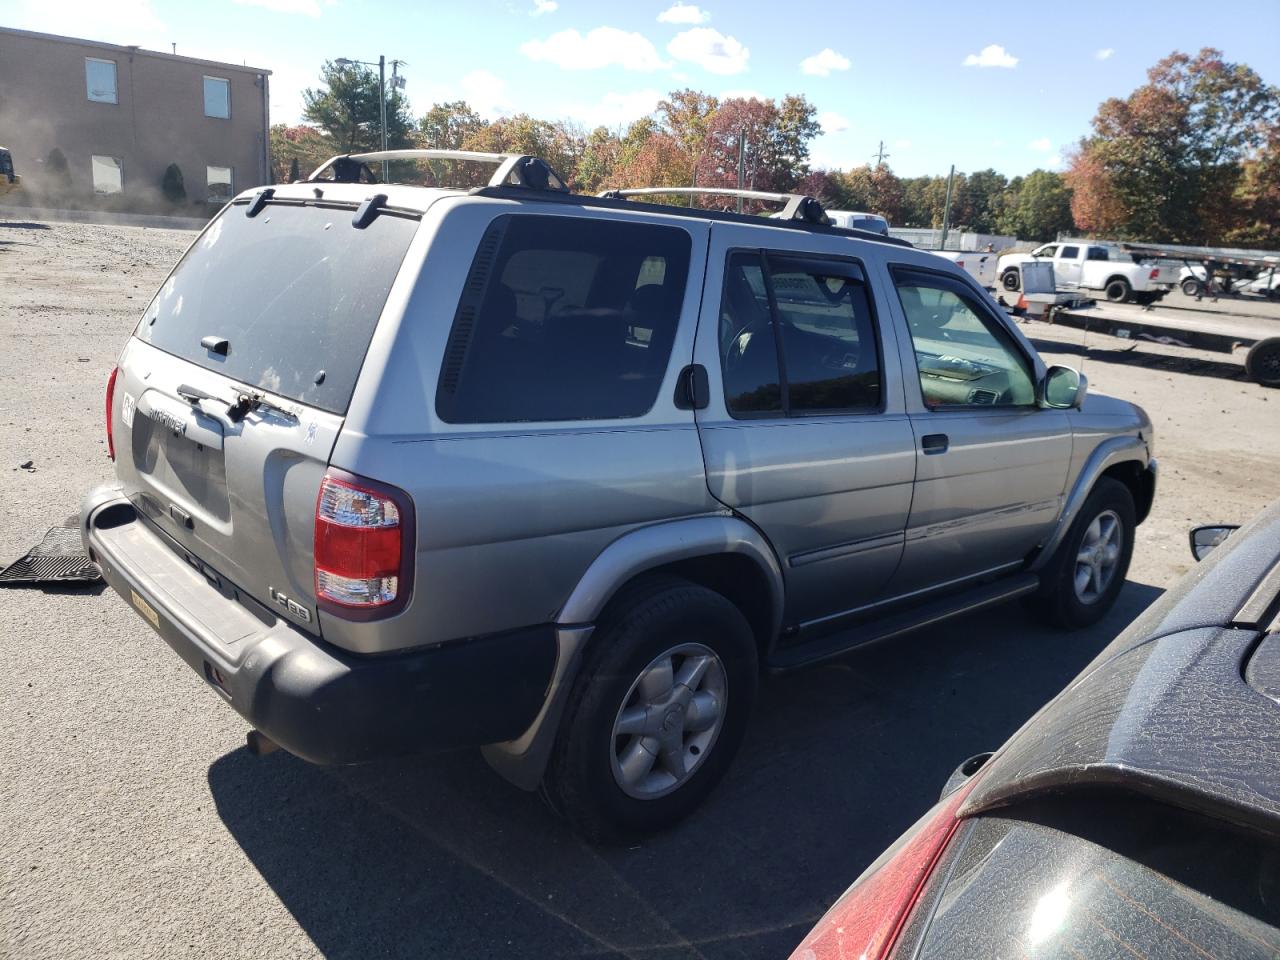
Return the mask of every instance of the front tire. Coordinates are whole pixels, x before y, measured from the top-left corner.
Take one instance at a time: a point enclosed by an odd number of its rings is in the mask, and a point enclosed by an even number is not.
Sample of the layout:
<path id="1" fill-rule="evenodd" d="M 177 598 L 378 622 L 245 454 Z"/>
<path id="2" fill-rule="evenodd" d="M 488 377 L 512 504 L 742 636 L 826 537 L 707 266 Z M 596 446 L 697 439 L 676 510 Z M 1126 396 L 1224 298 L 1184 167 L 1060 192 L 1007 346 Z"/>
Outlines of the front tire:
<path id="1" fill-rule="evenodd" d="M 1116 303 L 1123 303 L 1128 301 L 1132 295 L 1132 288 L 1128 281 L 1122 278 L 1115 278 L 1108 282 L 1105 288 L 1105 296 L 1108 301 Z"/>
<path id="2" fill-rule="evenodd" d="M 1077 629 L 1093 625 L 1109 612 L 1123 587 L 1132 556 L 1136 526 L 1136 514 L 1132 494 L 1124 484 L 1107 476 L 1098 480 L 1059 548 L 1042 573 L 1042 588 L 1032 601 L 1039 614 L 1052 625 L 1067 629 Z"/>
<path id="3" fill-rule="evenodd" d="M 620 840 L 666 827 L 688 815 L 704 800 L 725 773 L 742 740 L 756 693 L 758 670 L 754 636 L 743 614 L 722 595 L 682 579 L 666 578 L 643 585 L 603 618 L 577 681 L 559 731 L 542 787 L 548 802 L 577 830 L 592 841 Z"/>
<path id="4" fill-rule="evenodd" d="M 1250 348 L 1245 361 L 1246 373 L 1251 380 L 1267 387 L 1280 387 L 1280 338 L 1269 338 L 1256 343 Z"/>

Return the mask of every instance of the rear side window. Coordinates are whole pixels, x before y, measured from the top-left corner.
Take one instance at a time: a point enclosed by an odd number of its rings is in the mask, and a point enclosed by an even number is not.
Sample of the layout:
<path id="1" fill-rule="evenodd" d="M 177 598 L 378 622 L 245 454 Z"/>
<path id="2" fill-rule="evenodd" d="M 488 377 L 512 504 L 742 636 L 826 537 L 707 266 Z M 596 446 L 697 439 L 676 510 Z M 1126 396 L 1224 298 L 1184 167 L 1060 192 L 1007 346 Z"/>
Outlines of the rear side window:
<path id="1" fill-rule="evenodd" d="M 334 413 L 345 414 L 364 357 L 390 289 L 419 222 L 387 213 L 376 217 L 362 230 L 351 226 L 352 210 L 270 204 L 250 219 L 243 203 L 228 207 L 190 249 L 150 304 L 137 330 L 137 337 L 160 349 L 253 386 Z M 228 341 L 225 356 L 204 348 L 201 341 L 210 336 Z"/>
<path id="2" fill-rule="evenodd" d="M 573 217 L 508 214 L 495 220 L 482 240 L 468 276 L 449 337 L 436 395 L 437 414 L 448 423 L 505 423 L 630 418 L 644 415 L 653 405 L 667 368 L 688 278 L 691 241 L 686 231 L 666 226 Z"/>
<path id="3" fill-rule="evenodd" d="M 727 409 L 736 418 L 864 411 L 879 407 L 881 400 L 881 372 L 870 301 L 861 269 L 853 262 L 813 260 L 735 251 L 727 261 L 719 320 L 721 358 Z"/>

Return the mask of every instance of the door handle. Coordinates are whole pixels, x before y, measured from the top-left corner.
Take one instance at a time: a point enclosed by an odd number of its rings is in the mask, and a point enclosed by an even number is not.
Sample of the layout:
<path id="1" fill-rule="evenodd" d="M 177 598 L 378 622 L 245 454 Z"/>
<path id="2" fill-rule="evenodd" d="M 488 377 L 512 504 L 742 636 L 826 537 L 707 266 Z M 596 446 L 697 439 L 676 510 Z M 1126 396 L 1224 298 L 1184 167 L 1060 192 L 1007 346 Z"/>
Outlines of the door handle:
<path id="1" fill-rule="evenodd" d="M 949 437 L 945 434 L 932 434 L 921 437 L 921 448 L 924 454 L 928 455 L 945 453 L 949 445 Z"/>

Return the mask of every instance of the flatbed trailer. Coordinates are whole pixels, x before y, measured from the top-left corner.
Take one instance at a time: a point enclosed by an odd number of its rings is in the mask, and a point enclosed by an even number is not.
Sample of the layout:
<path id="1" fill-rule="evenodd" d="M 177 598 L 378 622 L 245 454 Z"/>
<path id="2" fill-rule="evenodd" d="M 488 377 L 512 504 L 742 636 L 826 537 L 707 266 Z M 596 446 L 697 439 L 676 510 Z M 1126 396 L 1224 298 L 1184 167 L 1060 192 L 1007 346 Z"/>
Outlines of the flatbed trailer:
<path id="1" fill-rule="evenodd" d="M 1243 251 L 1224 248 L 1202 248 L 1153 244 L 1121 243 L 1121 248 L 1135 257 L 1183 262 L 1191 275 L 1180 280 L 1180 287 L 1185 295 L 1199 298 L 1206 295 L 1213 297 L 1234 294 L 1233 285 L 1267 278 L 1268 284 L 1263 294 L 1269 297 L 1280 296 L 1280 287 L 1276 286 L 1275 279 L 1280 273 L 1280 257 L 1272 253 Z M 1197 277 L 1192 264 L 1198 264 L 1204 271 L 1204 278 Z"/>
<path id="2" fill-rule="evenodd" d="M 1265 386 L 1280 387 L 1280 321 L 1187 311 L 1179 311 L 1177 315 L 1130 305 L 1095 304 L 1056 306 L 1047 311 L 1045 321 L 1125 339 L 1232 354 L 1239 350 L 1247 350 L 1244 365 L 1249 379 Z"/>

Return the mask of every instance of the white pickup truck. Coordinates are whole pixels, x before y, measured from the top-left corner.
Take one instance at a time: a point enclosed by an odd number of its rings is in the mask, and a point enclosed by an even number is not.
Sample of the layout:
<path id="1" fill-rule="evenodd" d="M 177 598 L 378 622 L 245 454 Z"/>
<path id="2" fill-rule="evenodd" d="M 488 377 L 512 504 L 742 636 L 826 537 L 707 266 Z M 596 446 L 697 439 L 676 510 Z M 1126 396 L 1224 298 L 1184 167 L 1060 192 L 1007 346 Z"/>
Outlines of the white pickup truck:
<path id="1" fill-rule="evenodd" d="M 1137 263 L 1129 254 L 1117 249 L 1080 240 L 1046 244 L 1027 254 L 1008 254 L 1000 257 L 997 269 L 1000 282 L 1006 291 L 1018 291 L 1021 286 L 1020 266 L 1024 263 L 1045 258 L 1052 261 L 1059 290 L 1091 290 L 1102 291 L 1107 300 L 1114 302 L 1134 302 L 1149 304 L 1161 298 L 1178 283 L 1178 268 L 1166 265 Z"/>
<path id="2" fill-rule="evenodd" d="M 951 261 L 971 275 L 984 288 L 995 289 L 998 273 L 998 257 L 996 253 L 988 251 L 928 251 Z"/>

